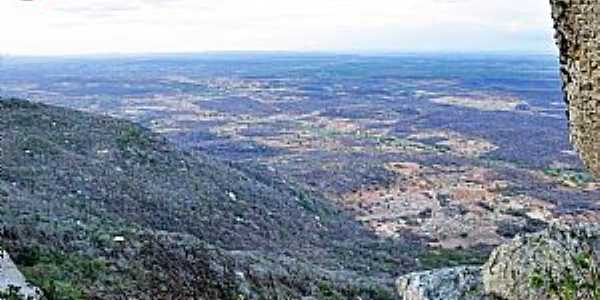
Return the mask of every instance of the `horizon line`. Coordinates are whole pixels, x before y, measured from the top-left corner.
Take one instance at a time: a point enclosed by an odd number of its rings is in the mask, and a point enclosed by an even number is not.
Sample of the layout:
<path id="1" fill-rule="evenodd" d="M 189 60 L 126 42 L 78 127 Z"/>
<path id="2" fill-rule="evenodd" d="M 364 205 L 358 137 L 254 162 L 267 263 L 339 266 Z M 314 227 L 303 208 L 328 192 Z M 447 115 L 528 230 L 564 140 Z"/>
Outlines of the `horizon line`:
<path id="1" fill-rule="evenodd" d="M 26 54 L 0 53 L 0 59 L 42 59 L 46 58 L 50 59 L 71 58 L 99 58 L 122 57 L 146 57 L 175 56 L 208 56 L 212 55 L 219 56 L 236 55 L 245 56 L 270 56 L 287 55 L 310 56 L 398 56 L 425 55 L 496 55 L 500 56 L 504 55 L 508 56 L 515 55 L 554 56 L 558 57 L 558 50 L 554 51 L 546 50 L 210 50 L 208 51 L 184 51 L 162 52 L 99 52 L 95 53 L 45 54 Z"/>

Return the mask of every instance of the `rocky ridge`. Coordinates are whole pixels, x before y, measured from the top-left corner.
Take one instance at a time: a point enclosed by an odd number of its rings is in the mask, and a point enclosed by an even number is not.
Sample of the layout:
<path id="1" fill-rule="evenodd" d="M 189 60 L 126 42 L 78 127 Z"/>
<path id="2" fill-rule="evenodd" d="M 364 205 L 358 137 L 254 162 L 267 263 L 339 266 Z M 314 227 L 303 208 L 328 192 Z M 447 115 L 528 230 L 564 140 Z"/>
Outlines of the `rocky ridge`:
<path id="1" fill-rule="evenodd" d="M 555 223 L 545 230 L 541 232 L 524 236 L 519 236 L 512 241 L 495 249 L 487 262 L 484 266 L 466 266 L 411 274 L 400 277 L 396 283 L 398 292 L 403 300 L 483 300 L 496 299 L 509 300 L 532 299 L 597 300 L 600 296 L 600 224 L 571 225 Z"/>
<path id="2" fill-rule="evenodd" d="M 393 275 L 386 275 L 386 270 L 416 269 L 410 265 L 418 241 L 406 241 L 399 244 L 379 240 L 320 196 L 300 188 L 285 179 L 254 165 L 236 165 L 201 154 L 182 151 L 157 134 L 130 122 L 16 99 L 0 99 L 0 245 L 12 258 L 24 276 L 41 290 L 48 299 L 241 299 L 298 299 L 305 296 L 373 299 L 390 299 L 393 293 Z M 382 258 L 389 263 L 381 265 Z"/>
<path id="3" fill-rule="evenodd" d="M 548 229 L 539 233 L 517 238 L 510 243 L 501 246 L 494 251 L 488 261 L 484 266 L 482 274 L 485 291 L 503 299 L 598 299 L 600 295 L 600 275 L 599 271 L 600 255 L 600 224 L 572 225 L 554 224 Z"/>

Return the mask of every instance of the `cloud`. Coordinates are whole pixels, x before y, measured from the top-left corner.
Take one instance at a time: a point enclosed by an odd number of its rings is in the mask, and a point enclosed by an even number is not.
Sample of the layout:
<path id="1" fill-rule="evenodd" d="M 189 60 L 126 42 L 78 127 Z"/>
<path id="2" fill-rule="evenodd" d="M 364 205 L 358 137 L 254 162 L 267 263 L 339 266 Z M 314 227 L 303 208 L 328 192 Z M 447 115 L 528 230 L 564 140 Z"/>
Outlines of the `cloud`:
<path id="1" fill-rule="evenodd" d="M 40 54 L 116 52 L 165 52 L 223 50 L 358 50 L 373 50 L 406 51 L 423 49 L 444 50 L 464 48 L 468 50 L 512 49 L 531 50 L 553 49 L 548 3 L 537 0 L 377 0 L 370 1 L 358 0 L 255 0 L 89 0 L 83 1 L 63 0 L 31 1 L 1 0 L 0 5 L 0 52 Z M 525 36 L 535 36 L 534 42 L 525 42 Z"/>

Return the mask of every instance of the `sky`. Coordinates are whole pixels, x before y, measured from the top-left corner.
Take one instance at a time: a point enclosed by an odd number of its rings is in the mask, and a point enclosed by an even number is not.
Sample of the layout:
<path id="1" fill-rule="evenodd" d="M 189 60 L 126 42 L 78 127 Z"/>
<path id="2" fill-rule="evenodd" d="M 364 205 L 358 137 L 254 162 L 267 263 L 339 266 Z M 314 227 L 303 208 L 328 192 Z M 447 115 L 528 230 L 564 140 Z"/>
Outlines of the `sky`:
<path id="1" fill-rule="evenodd" d="M 519 52 L 554 53 L 555 47 L 552 38 L 552 28 L 548 1 L 544 0 L 29 0 L 0 0 L 0 54 L 17 55 L 47 55 L 202 52 L 207 51 L 280 51 L 335 52 Z"/>

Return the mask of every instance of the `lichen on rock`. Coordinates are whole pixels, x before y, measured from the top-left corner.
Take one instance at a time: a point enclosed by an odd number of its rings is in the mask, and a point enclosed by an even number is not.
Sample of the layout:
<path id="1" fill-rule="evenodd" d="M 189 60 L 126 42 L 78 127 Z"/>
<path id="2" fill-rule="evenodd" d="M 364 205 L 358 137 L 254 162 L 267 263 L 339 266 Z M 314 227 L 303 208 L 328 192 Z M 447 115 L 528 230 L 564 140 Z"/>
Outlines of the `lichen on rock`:
<path id="1" fill-rule="evenodd" d="M 451 268 L 405 275 L 399 278 L 396 283 L 397 290 L 402 300 L 486 300 L 491 299 L 514 300 L 532 299 L 541 300 L 600 300 L 600 224 L 583 224 L 573 225 L 561 223 L 555 223 L 542 232 L 517 237 L 511 242 L 503 245 L 494 250 L 488 261 L 483 267 L 471 266 Z"/>
<path id="2" fill-rule="evenodd" d="M 483 286 L 480 267 L 474 266 L 462 266 L 464 267 L 449 268 L 410 274 L 400 277 L 396 282 L 396 286 L 399 294 L 403 300 L 482 300 L 491 299 L 484 295 Z"/>
<path id="3" fill-rule="evenodd" d="M 528 299 L 597 300 L 600 295 L 600 275 L 599 271 L 600 253 L 600 224 L 581 224 L 577 225 L 553 224 L 546 230 L 542 232 L 517 238 L 510 243 L 498 247 L 492 254 L 482 270 L 485 292 L 506 300 Z"/>
<path id="4" fill-rule="evenodd" d="M 600 176 L 600 50 L 600 2 L 587 0 L 551 0 L 552 14 L 556 31 L 556 42 L 560 51 L 561 76 L 567 104 L 568 105 L 571 140 L 586 165 L 596 176 Z"/>

